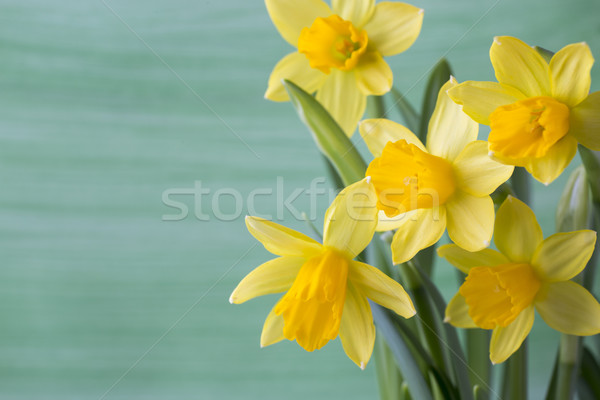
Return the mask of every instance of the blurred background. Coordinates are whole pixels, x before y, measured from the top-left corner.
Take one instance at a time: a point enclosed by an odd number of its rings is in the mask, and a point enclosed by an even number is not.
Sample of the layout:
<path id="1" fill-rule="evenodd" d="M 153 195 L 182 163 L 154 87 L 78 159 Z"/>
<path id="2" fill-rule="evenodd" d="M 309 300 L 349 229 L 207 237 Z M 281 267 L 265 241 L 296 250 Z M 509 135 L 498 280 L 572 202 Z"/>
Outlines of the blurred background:
<path id="1" fill-rule="evenodd" d="M 310 136 L 289 103 L 273 103 L 262 99 L 269 73 L 278 60 L 292 50 L 274 29 L 262 1 L 148 0 L 25 1 L 3 0 L 0 5 L 0 399 L 286 399 L 377 398 L 373 363 L 363 372 L 346 357 L 338 340 L 311 355 L 290 341 L 259 349 L 261 326 L 277 296 L 266 296 L 235 307 L 227 302 L 232 290 L 245 274 L 271 257 L 246 231 L 242 217 L 249 212 L 246 200 L 254 189 L 263 188 L 286 198 L 326 172 Z M 388 59 L 394 72 L 395 84 L 418 107 L 426 81 L 422 76 L 443 54 L 449 59 L 458 80 L 494 80 L 488 53 L 494 35 L 512 35 L 554 51 L 572 42 L 587 41 L 596 57 L 600 57 L 600 3 L 596 0 L 426 0 L 411 3 L 426 9 L 422 33 L 415 45 L 403 54 Z M 537 318 L 530 347 L 533 399 L 543 398 L 559 338 Z M 554 231 L 554 210 L 570 169 L 548 188 L 536 183 L 533 202 L 547 236 Z M 435 273 L 447 297 L 456 290 L 454 269 L 440 263 Z M 276 195 L 257 196 L 252 213 L 275 215 Z M 307 226 L 288 210 L 282 210 L 285 225 L 308 232 Z M 304 192 L 292 204 L 299 212 L 315 209 Z M 318 225 L 330 198 L 321 195 L 316 202 Z M 600 67 L 592 70 L 593 90 L 600 90 Z M 186 207 L 176 206 L 163 203 L 165 193 Z M 244 198 L 242 210 L 236 206 L 234 191 Z M 198 185 L 211 192 L 193 198 Z"/>

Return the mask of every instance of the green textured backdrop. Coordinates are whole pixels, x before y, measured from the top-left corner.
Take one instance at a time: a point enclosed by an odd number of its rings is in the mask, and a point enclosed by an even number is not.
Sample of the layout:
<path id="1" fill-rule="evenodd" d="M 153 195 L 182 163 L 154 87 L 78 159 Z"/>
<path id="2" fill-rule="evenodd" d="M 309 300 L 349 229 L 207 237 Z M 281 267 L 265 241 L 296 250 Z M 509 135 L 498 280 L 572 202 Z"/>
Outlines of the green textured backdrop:
<path id="1" fill-rule="evenodd" d="M 267 77 L 276 61 L 291 50 L 271 24 L 262 1 L 142 0 L 31 1 L 3 0 L 0 6 L 0 397 L 10 399 L 114 399 L 231 399 L 376 398 L 373 363 L 362 373 L 345 356 L 338 341 L 311 355 L 289 341 L 261 350 L 258 344 L 263 321 L 276 297 L 267 297 L 234 307 L 227 300 L 232 289 L 245 274 L 271 256 L 246 233 L 242 218 L 219 222 L 211 212 L 211 194 L 205 197 L 201 208 L 212 220 L 200 221 L 191 214 L 184 221 L 163 221 L 163 215 L 175 212 L 161 202 L 164 190 L 193 187 L 196 180 L 211 190 L 234 187 L 245 197 L 255 188 L 277 188 L 277 176 L 282 177 L 285 197 L 323 174 L 323 166 L 314 145 L 289 104 L 277 104 L 262 100 Z M 510 34 L 552 50 L 573 42 L 587 40 L 597 58 L 600 54 L 600 3 L 596 0 L 456 0 L 413 1 L 426 10 L 422 34 L 410 50 L 389 60 L 395 73 L 395 85 L 417 104 L 425 83 L 418 78 L 444 53 L 450 61 L 458 79 L 493 80 L 488 51 L 494 35 Z M 538 319 L 531 348 L 535 398 L 541 398 L 557 339 Z M 556 199 L 565 176 L 548 188 L 536 185 L 536 209 L 542 213 L 544 231 L 552 233 Z M 255 209 L 260 214 L 272 213 L 276 204 L 274 197 L 258 196 Z M 436 278 L 453 280 L 454 272 L 442 264 Z M 222 197 L 221 212 L 234 212 L 232 198 Z M 305 226 L 286 211 L 285 223 L 304 230 Z M 308 197 L 302 196 L 293 204 L 300 210 L 309 209 Z M 593 68 L 594 89 L 600 89 L 600 71 Z M 193 209 L 192 196 L 175 196 Z M 327 198 L 318 200 L 319 215 L 327 207 Z M 443 290 L 448 296 L 455 288 L 448 284 Z"/>

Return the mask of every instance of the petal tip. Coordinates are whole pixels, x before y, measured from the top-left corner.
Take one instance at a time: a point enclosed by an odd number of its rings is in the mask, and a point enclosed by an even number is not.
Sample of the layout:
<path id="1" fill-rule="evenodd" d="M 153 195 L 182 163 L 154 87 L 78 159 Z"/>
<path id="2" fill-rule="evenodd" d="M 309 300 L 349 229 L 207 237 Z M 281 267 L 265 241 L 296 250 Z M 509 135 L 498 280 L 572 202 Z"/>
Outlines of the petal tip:
<path id="1" fill-rule="evenodd" d="M 494 156 L 494 152 L 493 151 L 489 151 L 488 154 L 489 157 L 493 157 Z"/>
<path id="2" fill-rule="evenodd" d="M 424 14 L 425 11 L 422 7 L 420 10 L 419 8 L 418 14 L 422 14 L 420 15 Z"/>
<path id="3" fill-rule="evenodd" d="M 359 366 L 361 370 L 365 370 L 366 364 L 364 361 L 361 361 L 360 366 Z"/>
<path id="4" fill-rule="evenodd" d="M 488 240 L 484 240 L 484 241 L 483 243 L 486 248 L 489 247 L 490 243 L 490 241 Z"/>
<path id="5" fill-rule="evenodd" d="M 494 43 L 498 45 L 501 45 L 502 44 L 500 40 L 500 37 L 499 36 L 495 36 L 493 40 Z"/>
<path id="6" fill-rule="evenodd" d="M 371 184 L 371 180 L 372 180 L 371 176 L 367 176 L 365 179 L 367 184 Z"/>
<path id="7" fill-rule="evenodd" d="M 230 304 L 234 304 L 235 300 L 234 299 L 233 293 L 229 298 L 229 300 L 228 300 Z"/>
<path id="8" fill-rule="evenodd" d="M 445 323 L 449 323 L 451 319 L 449 316 L 445 316 L 444 320 L 442 321 Z"/>

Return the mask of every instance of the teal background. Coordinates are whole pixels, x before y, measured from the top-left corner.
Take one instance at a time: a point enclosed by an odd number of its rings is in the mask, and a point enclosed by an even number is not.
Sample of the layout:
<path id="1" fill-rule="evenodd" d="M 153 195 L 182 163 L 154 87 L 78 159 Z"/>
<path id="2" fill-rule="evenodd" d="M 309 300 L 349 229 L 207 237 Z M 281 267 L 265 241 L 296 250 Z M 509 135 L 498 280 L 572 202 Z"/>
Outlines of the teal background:
<path id="1" fill-rule="evenodd" d="M 230 399 L 377 398 L 373 363 L 363 372 L 346 358 L 338 340 L 311 355 L 289 341 L 260 350 L 259 339 L 263 321 L 277 297 L 268 296 L 235 307 L 226 301 L 242 276 L 271 257 L 245 230 L 243 218 L 219 222 L 210 210 L 216 189 L 235 188 L 246 198 L 254 188 L 277 188 L 277 176 L 282 177 L 285 197 L 324 174 L 322 163 L 308 133 L 288 103 L 276 104 L 263 99 L 267 78 L 276 61 L 292 50 L 273 28 L 262 1 L 145 0 L 29 1 L 4 0 L 0 6 L 0 371 L 0 399 Z M 600 53 L 600 3 L 596 0 L 551 0 L 451 1 L 412 1 L 426 10 L 422 34 L 410 50 L 389 60 L 395 75 L 395 85 L 418 105 L 426 80 L 421 77 L 442 54 L 448 58 L 459 80 L 494 80 L 487 52 L 494 36 L 508 34 L 555 51 L 572 42 L 587 41 L 597 57 Z M 558 339 L 538 318 L 531 343 L 532 398 L 542 398 Z M 163 221 L 163 215 L 178 213 L 161 202 L 164 190 L 193 187 L 196 180 L 211 191 L 198 208 L 211 218 L 203 222 L 194 217 L 192 195 L 173 196 L 188 206 L 191 214 L 182 221 Z M 548 187 L 535 184 L 535 206 L 546 234 L 553 233 L 553 211 L 567 174 Z M 258 196 L 255 209 L 260 214 L 275 213 L 275 196 Z M 443 264 L 435 274 L 439 281 L 454 282 L 454 270 Z M 283 223 L 306 232 L 305 224 L 286 211 Z M 223 196 L 218 210 L 230 214 L 236 211 L 231 196 Z M 309 198 L 303 194 L 293 204 L 299 211 L 309 211 Z M 330 199 L 319 197 L 316 215 L 321 215 Z M 599 90 L 600 73 L 597 65 L 593 70 L 593 89 Z M 444 294 L 451 295 L 457 286 L 445 283 Z"/>

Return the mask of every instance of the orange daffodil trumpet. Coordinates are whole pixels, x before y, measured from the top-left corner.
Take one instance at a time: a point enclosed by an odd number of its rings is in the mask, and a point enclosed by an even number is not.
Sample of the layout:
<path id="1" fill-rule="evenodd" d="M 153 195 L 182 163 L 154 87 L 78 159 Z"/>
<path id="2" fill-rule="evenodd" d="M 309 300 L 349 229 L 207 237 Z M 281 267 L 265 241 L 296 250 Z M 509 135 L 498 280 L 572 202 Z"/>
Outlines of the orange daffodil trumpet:
<path id="1" fill-rule="evenodd" d="M 565 233 L 558 233 L 544 239 L 541 229 L 532 210 L 519 200 L 509 196 L 497 211 L 494 241 L 499 251 L 487 249 L 476 252 L 468 252 L 453 244 L 440 247 L 437 253 L 467 275 L 459 291 L 448 304 L 446 311 L 446 322 L 458 327 L 471 328 L 493 329 L 490 345 L 490 358 L 493 363 L 502 363 L 518 349 L 531 330 L 534 320 L 534 308 L 550 327 L 566 334 L 584 336 L 600 333 L 600 305 L 590 293 L 580 285 L 570 280 L 582 271 L 593 253 L 597 233 L 588 229 Z"/>
<path id="2" fill-rule="evenodd" d="M 473 121 L 445 93 L 458 84 L 452 77 L 440 90 L 436 106 L 430 121 L 426 146 L 408 129 L 394 122 L 382 119 L 366 120 L 360 124 L 359 129 L 370 150 L 376 158 L 369 165 L 366 174 L 371 176 L 378 198 L 377 206 L 380 210 L 378 231 L 397 229 L 392 241 L 393 262 L 397 264 L 410 260 L 418 251 L 434 244 L 440 239 L 447 227 L 450 238 L 460 246 L 471 251 L 480 250 L 488 246 L 492 236 L 494 223 L 494 206 L 490 194 L 511 176 L 513 168 L 492 160 L 488 155 L 487 142 L 477 141 L 478 125 Z"/>
<path id="3" fill-rule="evenodd" d="M 259 266 L 244 278 L 232 293 L 230 302 L 238 304 L 258 296 L 274 293 L 286 292 L 269 314 L 265 322 L 261 338 L 261 346 L 267 346 L 285 339 L 294 340 L 307 351 L 318 349 L 339 335 L 344 349 L 349 358 L 364 369 L 370 358 L 374 346 L 375 334 L 371 311 L 367 298 L 407 318 L 415 314 L 414 306 L 402 286 L 376 268 L 353 259 L 366 248 L 373 236 L 377 222 L 376 196 L 371 181 L 367 178 L 346 188 L 339 194 L 325 213 L 323 245 L 302 234 L 272 222 L 256 217 L 247 217 L 246 222 L 249 232 L 273 254 L 280 256 Z"/>
<path id="4" fill-rule="evenodd" d="M 578 142 L 593 150 L 600 150 L 600 92 L 589 93 L 591 82 L 590 70 L 594 61 L 589 46 L 585 43 L 570 44 L 559 51 L 548 62 L 534 49 L 518 39 L 504 36 L 495 38 L 490 50 L 490 57 L 498 83 L 466 81 L 449 91 L 450 98 L 464 106 L 464 111 L 476 121 L 491 127 L 489 138 L 489 149 L 495 158 L 507 164 L 525 167 L 537 180 L 547 185 L 559 176 L 575 155 Z"/>
<path id="5" fill-rule="evenodd" d="M 310 93 L 316 92 L 316 98 L 331 114 L 348 136 L 352 135 L 366 108 L 366 95 L 383 95 L 391 89 L 393 77 L 391 69 L 382 58 L 403 52 L 413 44 L 420 32 L 423 16 L 423 10 L 405 3 L 383 2 L 376 5 L 374 0 L 332 0 L 331 7 L 321 0 L 266 0 L 267 9 L 272 20 L 282 37 L 299 50 L 286 56 L 278 62 L 270 76 L 265 98 L 275 101 L 288 101 L 289 97 L 282 83 L 282 79 L 288 79 Z"/>

